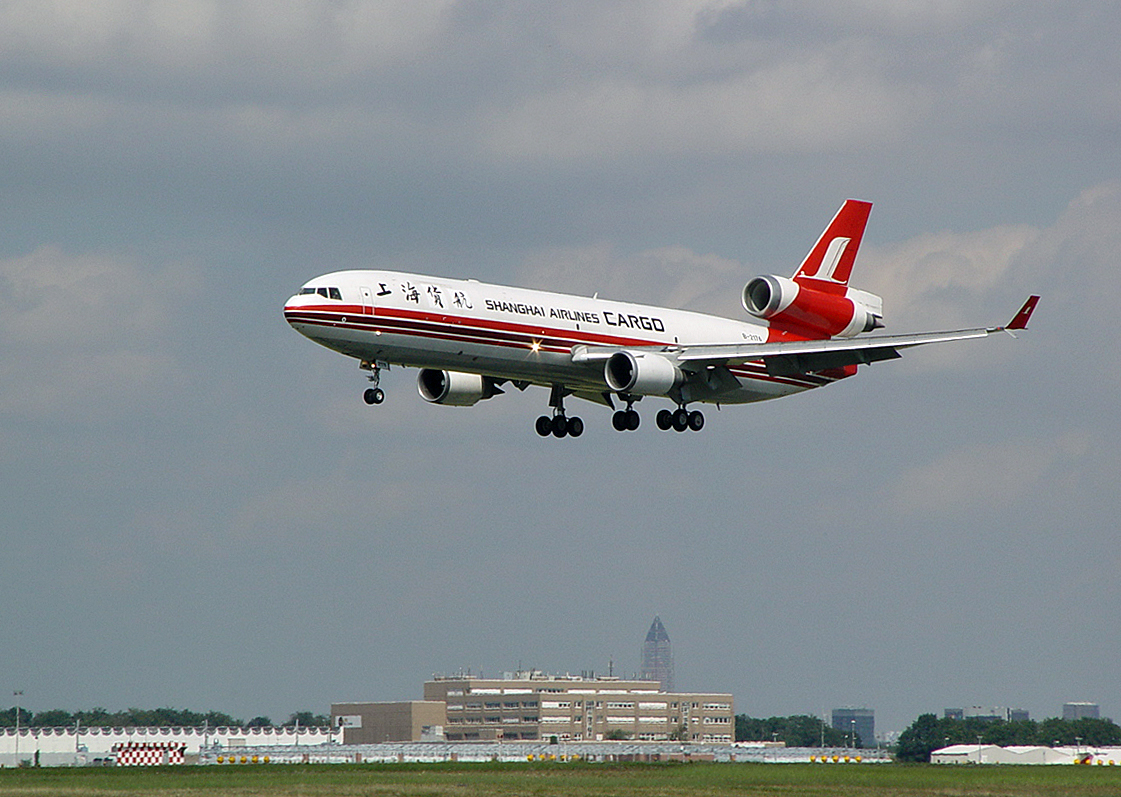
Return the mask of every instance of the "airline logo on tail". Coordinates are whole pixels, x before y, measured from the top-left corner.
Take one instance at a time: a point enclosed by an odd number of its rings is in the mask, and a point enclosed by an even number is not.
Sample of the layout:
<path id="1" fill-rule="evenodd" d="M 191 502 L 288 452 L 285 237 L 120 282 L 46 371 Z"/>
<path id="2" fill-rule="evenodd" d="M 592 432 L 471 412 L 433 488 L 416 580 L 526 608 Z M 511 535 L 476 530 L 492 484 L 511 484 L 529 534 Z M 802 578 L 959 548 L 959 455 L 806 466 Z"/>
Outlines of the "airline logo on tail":
<path id="1" fill-rule="evenodd" d="M 873 203 L 850 199 L 845 202 L 804 260 L 794 277 L 795 282 L 811 279 L 847 286 Z"/>

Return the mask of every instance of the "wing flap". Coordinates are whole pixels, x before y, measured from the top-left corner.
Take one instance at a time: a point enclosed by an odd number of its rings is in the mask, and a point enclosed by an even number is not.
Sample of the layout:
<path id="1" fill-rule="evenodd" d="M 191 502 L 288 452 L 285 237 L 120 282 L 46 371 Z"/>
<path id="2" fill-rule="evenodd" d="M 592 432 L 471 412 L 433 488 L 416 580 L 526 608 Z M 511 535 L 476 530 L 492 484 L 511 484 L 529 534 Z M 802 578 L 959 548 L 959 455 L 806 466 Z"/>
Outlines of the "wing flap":
<path id="1" fill-rule="evenodd" d="M 712 363 L 737 364 L 762 359 L 781 358 L 788 363 L 799 361 L 813 364 L 813 370 L 899 358 L 898 350 L 921 345 L 984 337 L 1003 330 L 999 327 L 902 335 L 878 335 L 861 338 L 769 343 L 725 344 L 685 347 L 675 353 L 675 359 L 682 363 L 708 364 Z"/>
<path id="2" fill-rule="evenodd" d="M 901 358 L 899 352 L 894 347 L 876 347 L 878 348 L 826 352 L 811 354 L 786 354 L 769 356 L 764 359 L 764 364 L 769 375 L 774 376 L 791 376 L 822 371 L 851 365 L 870 364 L 874 362 Z"/>

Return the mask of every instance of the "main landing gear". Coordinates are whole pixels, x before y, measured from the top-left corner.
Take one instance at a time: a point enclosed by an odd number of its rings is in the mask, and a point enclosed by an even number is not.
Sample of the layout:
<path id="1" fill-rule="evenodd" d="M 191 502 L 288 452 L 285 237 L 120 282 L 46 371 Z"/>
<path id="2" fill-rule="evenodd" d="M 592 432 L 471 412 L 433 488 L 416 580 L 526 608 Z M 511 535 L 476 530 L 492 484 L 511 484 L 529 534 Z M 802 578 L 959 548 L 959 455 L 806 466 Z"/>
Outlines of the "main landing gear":
<path id="1" fill-rule="evenodd" d="M 584 424 L 581 418 L 577 417 L 568 418 L 563 413 L 555 413 L 552 417 L 543 415 L 538 418 L 535 424 L 535 429 L 540 436 L 545 437 L 551 434 L 555 437 L 562 438 L 566 436 L 578 437 L 584 432 Z"/>
<path id="2" fill-rule="evenodd" d="M 700 410 L 689 411 L 682 406 L 675 411 L 663 409 L 658 412 L 656 418 L 656 423 L 659 429 L 666 431 L 672 429 L 678 432 L 683 432 L 687 430 L 699 431 L 704 427 L 705 421 L 704 414 Z"/>
<path id="3" fill-rule="evenodd" d="M 359 367 L 363 370 L 367 370 L 371 372 L 367 378 L 372 385 L 363 392 L 363 400 L 368 405 L 380 405 L 385 400 L 385 392 L 378 386 L 380 381 L 381 364 L 362 361 Z"/>
<path id="4" fill-rule="evenodd" d="M 584 432 L 584 423 L 581 418 L 575 416 L 570 418 L 566 416 L 564 406 L 565 388 L 561 385 L 553 385 L 549 403 L 553 410 L 553 416 L 542 415 L 535 421 L 535 430 L 540 436 L 545 437 L 551 435 L 557 438 L 562 438 L 567 436 L 578 437 Z"/>
<path id="5" fill-rule="evenodd" d="M 612 424 L 614 429 L 620 432 L 637 430 L 640 425 L 640 417 L 637 411 L 633 409 L 633 405 L 640 397 L 635 397 L 621 394 L 620 398 L 626 402 L 626 409 L 614 412 L 612 418 Z"/>

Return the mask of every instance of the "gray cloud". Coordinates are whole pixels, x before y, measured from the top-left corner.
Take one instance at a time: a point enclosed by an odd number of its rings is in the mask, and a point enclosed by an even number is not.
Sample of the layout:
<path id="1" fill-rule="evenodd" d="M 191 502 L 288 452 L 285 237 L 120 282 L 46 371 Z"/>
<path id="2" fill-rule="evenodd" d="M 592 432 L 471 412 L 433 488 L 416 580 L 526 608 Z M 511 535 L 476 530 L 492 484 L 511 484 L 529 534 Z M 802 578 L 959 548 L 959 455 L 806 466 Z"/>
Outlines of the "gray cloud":
<path id="1" fill-rule="evenodd" d="M 868 702 L 889 731 L 949 704 L 1006 703 L 1053 715 L 1065 699 L 1098 699 L 1109 715 L 1117 633 L 1092 618 L 1115 615 L 1116 423 L 1119 196 L 1116 15 L 1110 3 L 660 3 L 531 5 L 484 3 L 7 3 L 0 12 L 0 197 L 6 221 L 0 264 L 0 466 L 6 521 L 0 577 L 15 596 L 0 664 L 34 708 L 169 704 L 275 716 L 339 699 L 410 699 L 431 671 L 477 668 L 631 669 L 653 613 L 668 623 L 683 687 L 735 691 L 740 712 L 791 713 Z M 781 402 L 711 412 L 705 434 L 664 436 L 649 429 L 653 399 L 641 403 L 646 425 L 636 436 L 615 436 L 600 408 L 580 408 L 590 430 L 578 443 L 536 439 L 530 424 L 545 407 L 543 391 L 513 392 L 466 411 L 419 402 L 410 371 L 387 374 L 388 402 L 373 412 L 358 400 L 363 381 L 353 364 L 299 338 L 280 319 L 281 302 L 308 277 L 340 267 L 378 265 L 738 314 L 741 286 L 756 273 L 790 273 L 845 196 L 876 201 L 855 281 L 883 295 L 891 332 L 1003 323 L 1029 292 L 1045 297 L 1027 334 L 912 353 L 832 388 Z"/>

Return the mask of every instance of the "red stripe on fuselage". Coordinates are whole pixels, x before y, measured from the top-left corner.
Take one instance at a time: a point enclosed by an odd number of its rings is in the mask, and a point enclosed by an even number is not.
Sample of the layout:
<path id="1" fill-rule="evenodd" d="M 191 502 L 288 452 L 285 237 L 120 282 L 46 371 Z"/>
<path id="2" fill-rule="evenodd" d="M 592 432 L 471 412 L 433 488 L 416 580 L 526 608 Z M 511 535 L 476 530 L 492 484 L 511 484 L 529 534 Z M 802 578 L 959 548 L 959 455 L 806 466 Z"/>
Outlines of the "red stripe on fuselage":
<path id="1" fill-rule="evenodd" d="M 546 327 L 464 316 L 387 308 L 377 308 L 373 316 L 361 313 L 362 306 L 315 306 L 285 308 L 285 316 L 289 323 L 301 323 L 366 332 L 375 332 L 518 349 L 532 349 L 560 354 L 569 354 L 573 345 L 586 344 L 594 345 L 651 347 L 672 344 L 634 338 L 626 338 L 578 330 L 559 330 Z M 820 387 L 837 380 L 814 374 L 794 376 L 775 376 L 768 373 L 761 361 L 728 366 L 736 377 L 806 388 Z M 783 340 L 802 339 L 784 333 L 778 337 Z"/>

